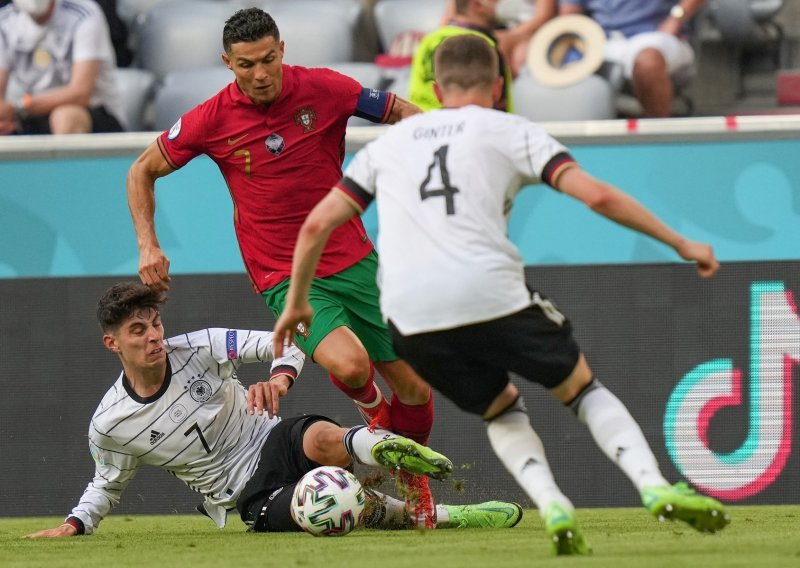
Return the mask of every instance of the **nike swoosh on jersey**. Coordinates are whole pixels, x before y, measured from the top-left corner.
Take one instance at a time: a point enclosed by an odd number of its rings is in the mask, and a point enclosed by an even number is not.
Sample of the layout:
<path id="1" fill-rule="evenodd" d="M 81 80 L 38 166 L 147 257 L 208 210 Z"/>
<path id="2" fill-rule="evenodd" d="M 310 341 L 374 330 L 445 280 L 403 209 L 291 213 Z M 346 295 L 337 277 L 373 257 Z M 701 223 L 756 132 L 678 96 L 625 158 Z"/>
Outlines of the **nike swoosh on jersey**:
<path id="1" fill-rule="evenodd" d="M 247 133 L 237 138 L 229 138 L 227 139 L 227 143 L 230 147 L 236 144 L 241 141 L 249 135 Z"/>

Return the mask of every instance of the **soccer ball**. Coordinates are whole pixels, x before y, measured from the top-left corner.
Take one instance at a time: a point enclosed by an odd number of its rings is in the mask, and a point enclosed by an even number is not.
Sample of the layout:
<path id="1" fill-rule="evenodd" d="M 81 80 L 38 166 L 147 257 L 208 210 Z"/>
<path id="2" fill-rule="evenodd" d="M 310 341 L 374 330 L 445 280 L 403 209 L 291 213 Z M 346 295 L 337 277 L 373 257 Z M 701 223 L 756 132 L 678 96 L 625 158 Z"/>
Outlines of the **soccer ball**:
<path id="1" fill-rule="evenodd" d="M 291 513 L 294 520 L 303 530 L 315 536 L 339 536 L 347 534 L 361 523 L 365 504 L 364 490 L 357 478 L 351 473 L 343 468 L 332 466 L 323 466 L 306 473 L 296 485 L 292 498 Z"/>

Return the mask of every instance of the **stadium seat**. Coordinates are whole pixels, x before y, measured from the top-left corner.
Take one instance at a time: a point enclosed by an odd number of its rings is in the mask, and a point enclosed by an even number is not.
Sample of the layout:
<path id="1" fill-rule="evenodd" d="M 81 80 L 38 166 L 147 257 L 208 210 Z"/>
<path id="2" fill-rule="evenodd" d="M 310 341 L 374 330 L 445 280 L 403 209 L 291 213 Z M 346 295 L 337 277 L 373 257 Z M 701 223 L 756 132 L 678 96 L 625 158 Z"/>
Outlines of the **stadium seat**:
<path id="1" fill-rule="evenodd" d="M 155 74 L 149 71 L 135 68 L 121 68 L 117 71 L 120 96 L 123 102 L 124 115 L 123 120 L 128 131 L 140 131 L 145 129 L 144 120 L 146 107 L 151 100 L 156 80 Z"/>
<path id="2" fill-rule="evenodd" d="M 381 68 L 372 63 L 364 62 L 345 62 L 341 63 L 332 63 L 324 66 L 350 77 L 361 83 L 362 86 L 370 88 L 377 88 L 381 89 L 385 87 L 385 80 L 383 77 Z"/>
<path id="3" fill-rule="evenodd" d="M 224 66 L 171 72 L 165 78 L 163 84 L 157 91 L 154 103 L 154 126 L 156 130 L 168 130 L 181 115 L 200 103 L 211 97 L 234 80 L 233 73 Z"/>
<path id="4" fill-rule="evenodd" d="M 118 0 L 117 5 L 117 13 L 120 18 L 129 28 L 137 26 L 139 22 L 151 8 L 158 4 L 175 0 Z"/>
<path id="5" fill-rule="evenodd" d="M 774 21 L 774 17 L 783 8 L 784 0 L 712 0 L 709 4 L 709 17 L 720 32 L 724 40 L 730 43 L 739 45 L 763 41 L 776 35 L 782 36 L 782 30 L 778 23 Z"/>
<path id="6" fill-rule="evenodd" d="M 352 61 L 354 46 L 353 38 L 362 7 L 360 0 L 302 0 L 282 1 L 270 0 L 250 3 L 268 12 L 276 20 L 282 39 L 286 42 L 284 63 L 309 67 L 326 66 L 326 64 Z"/>
<path id="7" fill-rule="evenodd" d="M 409 99 L 410 82 L 411 78 L 410 71 L 410 67 L 401 67 L 403 68 L 392 69 L 388 71 L 386 76 L 391 80 L 386 87 L 386 89 L 405 99 Z"/>
<path id="8" fill-rule="evenodd" d="M 375 23 L 384 51 L 388 50 L 396 38 L 402 34 L 412 32 L 426 34 L 436 29 L 441 24 L 445 11 L 446 0 L 378 0 L 374 7 Z"/>
<path id="9" fill-rule="evenodd" d="M 222 30 L 225 22 L 235 9 L 232 3 L 210 0 L 173 0 L 157 4 L 148 11 L 135 33 L 136 39 L 135 43 L 136 47 L 135 66 L 153 71 L 160 80 L 173 71 L 203 68 L 215 65 L 222 65 L 221 57 L 222 49 Z"/>
<path id="10" fill-rule="evenodd" d="M 708 18 L 712 26 L 718 30 L 722 40 L 732 51 L 737 63 L 738 95 L 745 94 L 744 76 L 747 70 L 745 56 L 766 56 L 773 71 L 784 67 L 784 44 L 785 34 L 783 28 L 775 18 L 784 5 L 784 0 L 712 0 L 708 5 Z"/>
<path id="11" fill-rule="evenodd" d="M 567 87 L 557 88 L 543 86 L 526 73 L 522 73 L 513 83 L 512 90 L 515 112 L 536 122 L 553 121 L 599 120 L 616 118 L 616 110 L 617 90 L 611 82 L 596 73 L 578 83 Z"/>

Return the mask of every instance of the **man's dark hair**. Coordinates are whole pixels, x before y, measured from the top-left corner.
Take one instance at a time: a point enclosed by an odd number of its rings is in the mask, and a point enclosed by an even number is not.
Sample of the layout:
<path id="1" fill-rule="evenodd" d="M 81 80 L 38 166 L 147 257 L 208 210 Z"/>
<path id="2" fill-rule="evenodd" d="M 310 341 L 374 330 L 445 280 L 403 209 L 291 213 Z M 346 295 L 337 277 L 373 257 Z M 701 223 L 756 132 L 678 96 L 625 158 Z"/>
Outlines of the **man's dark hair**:
<path id="1" fill-rule="evenodd" d="M 132 315 L 142 310 L 151 309 L 158 311 L 166 300 L 166 296 L 164 292 L 154 290 L 143 284 L 135 282 L 121 282 L 108 289 L 98 302 L 96 316 L 104 333 L 117 328 Z"/>
<path id="2" fill-rule="evenodd" d="M 437 48 L 434 55 L 434 70 L 437 83 L 443 88 L 456 86 L 462 89 L 481 88 L 490 88 L 499 74 L 499 59 L 495 49 L 490 45 L 487 37 L 472 33 L 465 34 L 448 37 Z"/>
<path id="3" fill-rule="evenodd" d="M 253 7 L 236 11 L 226 22 L 223 31 L 223 47 L 226 53 L 230 54 L 231 45 L 240 42 L 254 42 L 268 36 L 274 37 L 275 42 L 280 42 L 280 34 L 276 22 L 269 14 L 258 8 Z"/>

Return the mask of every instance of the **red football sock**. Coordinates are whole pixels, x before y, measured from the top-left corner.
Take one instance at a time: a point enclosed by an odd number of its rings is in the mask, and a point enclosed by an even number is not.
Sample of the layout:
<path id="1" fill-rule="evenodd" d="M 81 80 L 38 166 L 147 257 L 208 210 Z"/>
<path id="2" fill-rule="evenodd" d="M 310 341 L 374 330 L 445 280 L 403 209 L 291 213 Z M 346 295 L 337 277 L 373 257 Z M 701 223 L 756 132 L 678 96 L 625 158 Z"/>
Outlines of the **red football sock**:
<path id="1" fill-rule="evenodd" d="M 434 417 L 433 395 L 431 391 L 431 396 L 426 403 L 419 405 L 407 405 L 401 402 L 396 395 L 393 395 L 391 405 L 392 430 L 396 433 L 409 438 L 421 444 L 426 444 L 432 428 Z"/>
<path id="2" fill-rule="evenodd" d="M 370 369 L 368 379 L 364 386 L 357 388 L 353 388 L 347 385 L 332 374 L 329 374 L 329 379 L 336 387 L 350 398 L 368 407 L 372 406 L 380 396 L 380 392 L 374 382 L 374 367 L 370 361 Z"/>

